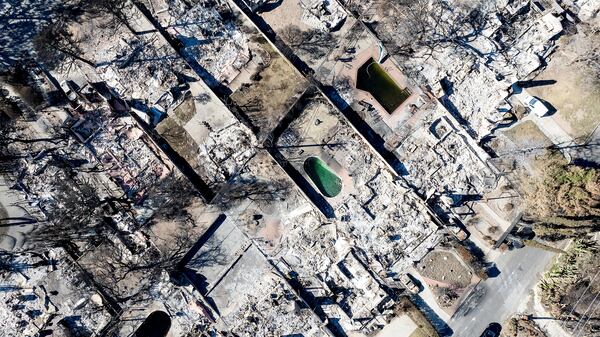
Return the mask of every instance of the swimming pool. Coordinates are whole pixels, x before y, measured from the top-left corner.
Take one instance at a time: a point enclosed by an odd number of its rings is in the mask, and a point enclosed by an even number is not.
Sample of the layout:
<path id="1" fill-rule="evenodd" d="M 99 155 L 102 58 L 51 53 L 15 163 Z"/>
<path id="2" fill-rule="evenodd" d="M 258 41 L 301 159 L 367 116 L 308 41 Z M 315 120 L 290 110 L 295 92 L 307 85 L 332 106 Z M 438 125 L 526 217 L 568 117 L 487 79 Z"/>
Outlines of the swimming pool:
<path id="1" fill-rule="evenodd" d="M 373 58 L 371 58 L 358 69 L 357 76 L 357 88 L 369 92 L 386 111 L 390 114 L 408 98 L 412 94 L 407 88 L 402 89 L 382 67 L 379 63 L 375 62 Z"/>
<path id="2" fill-rule="evenodd" d="M 341 178 L 337 176 L 331 168 L 321 159 L 313 156 L 306 159 L 304 163 L 304 169 L 312 181 L 323 195 L 327 197 L 335 197 L 341 192 L 342 186 Z"/>

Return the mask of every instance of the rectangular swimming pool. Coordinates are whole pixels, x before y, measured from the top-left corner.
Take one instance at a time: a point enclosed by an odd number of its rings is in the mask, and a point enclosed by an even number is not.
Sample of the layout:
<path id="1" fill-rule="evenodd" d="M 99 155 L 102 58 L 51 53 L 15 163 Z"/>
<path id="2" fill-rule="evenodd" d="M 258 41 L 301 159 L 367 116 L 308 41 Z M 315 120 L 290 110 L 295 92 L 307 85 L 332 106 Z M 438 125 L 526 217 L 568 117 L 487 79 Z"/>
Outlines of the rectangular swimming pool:
<path id="1" fill-rule="evenodd" d="M 357 78 L 357 88 L 369 92 L 384 108 L 390 114 L 408 98 L 411 94 L 410 90 L 401 88 L 381 66 L 379 63 L 375 62 L 373 58 L 371 58 L 358 69 Z"/>

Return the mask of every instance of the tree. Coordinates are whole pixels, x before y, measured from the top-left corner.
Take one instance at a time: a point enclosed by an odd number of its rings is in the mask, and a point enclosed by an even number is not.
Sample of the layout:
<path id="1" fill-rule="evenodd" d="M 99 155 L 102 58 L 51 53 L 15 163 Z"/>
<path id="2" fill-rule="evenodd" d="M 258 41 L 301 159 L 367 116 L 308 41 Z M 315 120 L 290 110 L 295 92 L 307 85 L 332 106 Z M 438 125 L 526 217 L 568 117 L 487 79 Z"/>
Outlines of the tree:
<path id="1" fill-rule="evenodd" d="M 130 4 L 128 1 L 120 0 L 82 0 L 81 5 L 85 7 L 86 12 L 99 16 L 108 15 L 112 19 L 107 26 L 112 27 L 116 31 L 121 25 L 125 25 L 130 32 L 136 35 L 137 31 L 129 24 L 130 17 L 127 15 L 127 11 Z"/>
<path id="2" fill-rule="evenodd" d="M 67 142 L 69 137 L 67 133 L 60 129 L 53 130 L 50 135 L 38 136 L 28 125 L 23 119 L 15 98 L 5 96 L 0 93 L 0 173 L 10 176 L 16 175 L 20 170 L 23 159 L 30 158 L 37 156 L 49 155 L 64 146 Z M 3 113 L 5 106 L 14 107 L 14 118 Z"/>
<path id="3" fill-rule="evenodd" d="M 67 248 L 74 248 L 79 244 L 83 246 L 97 241 L 99 235 L 106 226 L 106 220 L 103 216 L 102 206 L 109 202 L 100 199 L 95 186 L 88 180 L 66 175 L 57 176 L 56 182 L 52 188 L 52 201 L 44 205 L 47 221 L 37 226 L 30 235 L 28 240 L 34 250 L 42 250 L 56 246 L 61 246 Z"/>
<path id="4" fill-rule="evenodd" d="M 150 295 L 153 287 L 166 275 L 177 277 L 187 265 L 196 268 L 207 265 L 225 264 L 225 257 L 221 245 L 215 245 L 208 247 L 199 252 L 192 249 L 198 238 L 186 231 L 180 230 L 165 237 L 157 238 L 166 242 L 160 250 L 145 239 L 140 240 L 137 246 L 128 244 L 114 237 L 108 237 L 89 255 L 82 258 L 79 263 L 92 274 L 95 284 L 119 303 L 141 300 Z"/>
<path id="5" fill-rule="evenodd" d="M 290 191 L 292 187 L 289 181 L 284 179 L 275 179 L 267 180 L 252 178 L 241 178 L 235 180 L 228 186 L 223 189 L 215 198 L 214 203 L 224 210 L 230 209 L 242 202 L 248 200 L 267 205 L 271 203 L 285 199 L 290 195 Z"/>
<path id="6" fill-rule="evenodd" d="M 298 27 L 294 25 L 288 25 L 282 29 L 282 30 L 279 34 L 286 44 L 287 44 L 293 49 L 306 56 L 310 56 L 312 58 L 317 59 L 326 55 L 337 43 L 337 39 L 328 32 L 316 29 L 302 30 Z"/>
<path id="7" fill-rule="evenodd" d="M 541 167 L 539 175 L 522 179 L 525 181 L 523 194 L 529 215 L 539 220 L 555 217 L 572 218 L 592 217 L 596 218 L 600 217 L 600 172 L 594 168 L 586 168 L 567 163 L 557 156 L 550 156 Z"/>
<path id="8" fill-rule="evenodd" d="M 600 171 L 595 168 L 586 168 L 567 163 L 565 160 L 556 155 L 551 155 L 540 167 L 540 173 L 536 176 L 523 178 L 523 199 L 527 215 L 535 224 L 536 233 L 548 238 L 555 238 L 574 237 L 600 229 Z"/>
<path id="9" fill-rule="evenodd" d="M 74 35 L 69 31 L 69 21 L 62 19 L 46 27 L 39 32 L 33 41 L 34 48 L 38 58 L 48 67 L 52 69 L 61 66 L 65 66 L 70 67 L 74 61 L 80 61 L 92 67 L 96 66 L 95 62 L 88 59 L 83 56 L 83 52 L 78 46 L 79 41 L 75 39 Z"/>
<path id="10" fill-rule="evenodd" d="M 98 18 L 103 28 L 111 28 L 116 32 L 123 24 L 134 34 L 138 33 L 129 23 L 130 18 L 128 8 L 131 2 L 120 0 L 69 0 L 64 2 L 49 25 L 40 30 L 33 40 L 34 48 L 38 58 L 49 68 L 54 68 L 60 66 L 70 67 L 74 61 L 79 61 L 92 67 L 96 67 L 96 62 L 85 57 L 83 52 L 78 45 L 81 41 L 73 34 L 71 29 L 73 24 L 83 21 L 88 21 L 92 18 Z"/>
<path id="11" fill-rule="evenodd" d="M 462 2 L 450 5 L 445 1 L 439 0 L 390 0 L 380 7 L 387 11 L 392 10 L 395 15 L 385 15 L 387 25 L 386 30 L 392 31 L 393 34 L 382 37 L 384 43 L 392 55 L 408 57 L 413 57 L 418 53 L 424 52 L 425 57 L 431 55 L 440 48 L 455 48 L 464 49 L 480 53 L 468 43 L 480 36 L 490 21 L 488 16 L 496 11 L 494 2 L 477 0 Z"/>

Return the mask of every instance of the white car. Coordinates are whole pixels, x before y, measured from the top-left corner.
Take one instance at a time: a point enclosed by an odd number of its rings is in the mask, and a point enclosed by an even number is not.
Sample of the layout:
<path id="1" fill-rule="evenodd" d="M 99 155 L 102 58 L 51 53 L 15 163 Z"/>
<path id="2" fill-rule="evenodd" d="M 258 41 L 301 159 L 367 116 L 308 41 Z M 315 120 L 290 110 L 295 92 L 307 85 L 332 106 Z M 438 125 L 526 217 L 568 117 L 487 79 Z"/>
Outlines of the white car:
<path id="1" fill-rule="evenodd" d="M 549 111 L 547 107 L 539 100 L 536 98 L 532 96 L 530 96 L 526 103 L 530 109 L 535 115 L 539 117 L 543 117 Z"/>
<path id="2" fill-rule="evenodd" d="M 516 84 L 512 84 L 513 91 L 518 100 L 522 102 L 525 106 L 527 108 L 538 117 L 542 117 L 548 113 L 548 108 L 538 99 L 531 95 L 523 88 Z"/>

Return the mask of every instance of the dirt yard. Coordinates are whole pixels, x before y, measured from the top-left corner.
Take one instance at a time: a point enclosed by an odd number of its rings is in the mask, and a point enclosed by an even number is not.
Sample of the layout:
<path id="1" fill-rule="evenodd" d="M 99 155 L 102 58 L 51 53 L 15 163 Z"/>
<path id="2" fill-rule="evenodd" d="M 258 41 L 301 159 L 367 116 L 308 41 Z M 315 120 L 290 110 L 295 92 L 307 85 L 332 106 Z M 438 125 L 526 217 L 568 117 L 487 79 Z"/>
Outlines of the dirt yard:
<path id="1" fill-rule="evenodd" d="M 468 268 L 458 259 L 456 255 L 448 251 L 441 251 L 437 250 L 431 252 L 424 257 L 418 266 L 419 273 L 423 276 L 443 284 L 454 285 L 459 288 L 463 288 L 469 285 L 471 282 L 472 275 Z"/>
<path id="2" fill-rule="evenodd" d="M 583 142 L 600 123 L 600 83 L 592 72 L 587 71 L 581 64 L 572 62 L 576 56 L 579 43 L 576 38 L 566 37 L 560 40 L 562 50 L 553 56 L 548 66 L 535 80 L 555 80 L 555 84 L 529 88 L 530 93 L 550 103 L 557 111 L 551 118 L 555 119 L 559 125 L 579 143 Z"/>
<path id="3" fill-rule="evenodd" d="M 537 168 L 549 152 L 547 148 L 554 145 L 537 126 L 533 121 L 524 121 L 500 132 L 496 138 L 490 144 L 491 148 L 495 151 L 498 157 L 494 159 L 496 166 L 500 167 L 509 172 L 512 179 L 519 179 L 521 174 L 527 172 L 535 174 Z"/>
<path id="4" fill-rule="evenodd" d="M 198 162 L 197 158 L 198 148 L 194 141 L 184 128 L 177 123 L 173 118 L 168 117 L 159 123 L 156 128 L 157 132 L 168 142 L 171 147 L 189 163 L 194 167 L 198 167 Z"/>
<path id="5" fill-rule="evenodd" d="M 269 53 L 270 57 L 268 65 L 256 74 L 252 83 L 243 86 L 232 94 L 231 98 L 242 110 L 246 114 L 253 126 L 257 128 L 259 140 L 263 140 L 274 128 L 306 88 L 308 84 L 304 78 L 280 55 L 261 37 L 259 40 L 261 47 Z"/>

